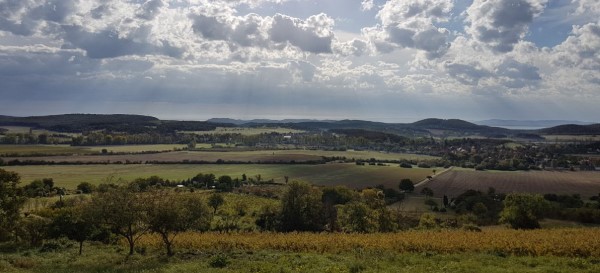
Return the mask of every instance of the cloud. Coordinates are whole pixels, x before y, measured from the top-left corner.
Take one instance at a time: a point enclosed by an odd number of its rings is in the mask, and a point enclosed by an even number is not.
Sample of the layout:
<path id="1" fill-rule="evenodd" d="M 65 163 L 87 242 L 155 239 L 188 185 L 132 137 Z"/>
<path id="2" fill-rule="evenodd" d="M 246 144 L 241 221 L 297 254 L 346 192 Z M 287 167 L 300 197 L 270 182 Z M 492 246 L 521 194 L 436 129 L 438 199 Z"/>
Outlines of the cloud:
<path id="1" fill-rule="evenodd" d="M 471 35 L 479 42 L 490 48 L 496 52 L 508 52 L 513 50 L 514 45 L 525 36 L 529 25 L 535 17 L 541 14 L 545 7 L 547 0 L 474 0 L 472 4 L 466 11 L 467 16 L 466 19 L 470 25 L 467 29 L 467 33 Z"/>
<path id="2" fill-rule="evenodd" d="M 369 10 L 373 9 L 374 5 L 373 0 L 362 0 L 361 5 L 361 10 L 365 11 L 369 11 Z"/>
<path id="3" fill-rule="evenodd" d="M 433 59 L 443 56 L 446 52 L 450 44 L 448 40 L 450 33 L 447 29 L 436 26 L 436 23 L 447 21 L 450 16 L 450 12 L 453 6 L 453 2 L 441 0 L 427 0 L 407 1 L 393 0 L 387 2 L 376 16 L 381 20 L 381 26 L 377 28 L 366 29 L 366 31 L 378 50 L 382 52 L 390 52 L 394 47 L 405 48 L 413 48 L 425 51 L 428 58 Z"/>
<path id="4" fill-rule="evenodd" d="M 600 23 L 590 23 L 583 26 L 574 26 L 571 35 L 562 43 L 553 48 L 553 63 L 558 66 L 578 68 L 580 69 L 600 71 Z"/>
<path id="5" fill-rule="evenodd" d="M 490 72 L 479 66 L 479 64 L 471 64 L 471 65 L 456 63 L 447 63 L 443 65 L 449 75 L 463 84 L 475 86 L 478 85 L 480 79 L 485 78 L 492 76 Z"/>
<path id="6" fill-rule="evenodd" d="M 333 48 L 334 52 L 339 54 L 343 56 L 348 56 L 352 55 L 358 57 L 369 52 L 369 47 L 368 42 L 360 39 L 354 39 L 344 42 L 337 42 L 333 44 Z"/>
<path id="7" fill-rule="evenodd" d="M 302 61 L 290 61 L 288 65 L 288 67 L 292 72 L 293 77 L 294 75 L 295 82 L 299 82 L 303 81 L 306 82 L 310 82 L 312 81 L 315 74 L 316 68 L 314 65 L 308 62 Z"/>
<path id="8" fill-rule="evenodd" d="M 496 67 L 494 75 L 500 78 L 500 83 L 506 87 L 511 88 L 521 88 L 537 84 L 542 78 L 539 74 L 539 69 L 532 65 L 519 62 L 511 58 L 506 58 L 500 65 Z"/>
<path id="9" fill-rule="evenodd" d="M 332 53 L 332 42 L 334 35 L 332 28 L 335 20 L 322 13 L 320 14 L 311 16 L 305 20 L 302 20 L 285 15 L 277 14 L 272 18 L 272 24 L 269 30 L 269 35 L 272 41 L 279 43 L 284 43 L 288 42 L 292 45 L 297 47 L 305 51 L 315 53 Z"/>
<path id="10" fill-rule="evenodd" d="M 162 0 L 148 0 L 143 4 L 139 7 L 136 13 L 136 16 L 143 19 L 150 20 L 154 19 L 160 11 L 160 7 L 161 8 L 165 5 Z"/>
<path id="11" fill-rule="evenodd" d="M 192 13 L 190 16 L 193 22 L 192 27 L 195 33 L 208 40 L 216 40 L 229 42 L 232 46 L 240 46 L 244 47 L 253 46 L 272 49 L 284 49 L 288 44 L 305 52 L 316 53 L 331 53 L 334 34 L 332 30 L 334 22 L 331 18 L 324 14 L 312 15 L 305 20 L 281 14 L 276 14 L 272 17 L 262 17 L 256 14 L 249 14 L 245 16 L 236 16 L 230 13 L 221 13 L 212 15 Z"/>
<path id="12" fill-rule="evenodd" d="M 106 30 L 99 32 L 89 32 L 84 30 L 80 27 L 72 26 L 64 26 L 66 47 L 80 48 L 86 51 L 88 57 L 93 58 L 111 58 L 130 55 L 148 55 L 150 54 L 163 55 L 176 58 L 180 58 L 183 54 L 183 50 L 173 46 L 167 41 L 162 41 L 160 45 L 154 45 L 147 42 L 150 29 L 146 25 L 139 28 L 129 36 L 123 37 L 116 31 Z"/>

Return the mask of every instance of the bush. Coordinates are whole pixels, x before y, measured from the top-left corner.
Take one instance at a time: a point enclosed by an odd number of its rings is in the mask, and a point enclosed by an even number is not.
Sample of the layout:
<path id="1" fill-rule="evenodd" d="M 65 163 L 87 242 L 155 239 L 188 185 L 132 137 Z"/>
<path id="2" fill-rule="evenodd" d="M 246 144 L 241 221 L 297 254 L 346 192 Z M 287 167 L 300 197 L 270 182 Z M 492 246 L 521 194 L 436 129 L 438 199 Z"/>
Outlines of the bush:
<path id="1" fill-rule="evenodd" d="M 227 256 L 226 256 L 222 254 L 218 254 L 218 255 L 212 257 L 210 261 L 209 260 L 209 265 L 213 268 L 223 268 L 227 266 L 230 262 Z"/>
<path id="2" fill-rule="evenodd" d="M 400 164 L 400 167 L 405 168 L 412 168 L 412 165 L 410 163 L 406 163 L 404 162 Z"/>
<path id="3" fill-rule="evenodd" d="M 78 185 L 77 186 L 77 190 L 84 194 L 89 194 L 95 191 L 95 186 L 88 182 L 83 182 Z"/>
<path id="4" fill-rule="evenodd" d="M 431 168 L 431 167 L 428 163 L 422 162 L 420 162 L 416 165 L 420 168 Z"/>

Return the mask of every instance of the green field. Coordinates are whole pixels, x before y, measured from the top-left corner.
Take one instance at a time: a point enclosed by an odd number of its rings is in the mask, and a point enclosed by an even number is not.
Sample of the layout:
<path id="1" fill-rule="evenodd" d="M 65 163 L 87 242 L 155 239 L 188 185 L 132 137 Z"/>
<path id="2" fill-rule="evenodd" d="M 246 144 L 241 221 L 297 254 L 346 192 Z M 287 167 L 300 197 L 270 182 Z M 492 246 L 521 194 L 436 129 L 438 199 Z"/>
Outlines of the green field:
<path id="1" fill-rule="evenodd" d="M 7 166 L 3 168 L 9 171 L 15 171 L 21 175 L 23 183 L 28 183 L 34 179 L 53 178 L 56 186 L 65 187 L 73 190 L 77 184 L 86 181 L 95 184 L 109 182 L 115 182 L 120 179 L 130 181 L 136 178 L 157 175 L 166 179 L 179 180 L 190 178 L 199 173 L 212 173 L 218 176 L 227 175 L 241 178 L 243 173 L 250 177 L 260 174 L 263 181 L 272 179 L 280 183 L 284 183 L 284 176 L 288 176 L 290 181 L 299 180 L 321 185 L 346 185 L 350 187 L 361 188 L 383 184 L 388 187 L 397 188 L 399 181 L 404 178 L 409 178 L 416 182 L 431 174 L 431 169 L 414 168 L 410 169 L 402 168 L 395 165 L 389 166 L 359 166 L 349 163 L 334 163 L 330 164 L 308 165 L 231 164 L 219 165 L 215 164 L 199 165 L 186 164 L 160 165 L 143 164 L 121 165 L 81 165 Z"/>
<path id="2" fill-rule="evenodd" d="M 146 273 L 191 272 L 261 272 L 268 273 L 295 272 L 336 273 L 359 272 L 367 273 L 380 272 L 403 272 L 418 273 L 441 272 L 487 272 L 491 273 L 508 272 L 523 272 L 527 273 L 548 272 L 561 273 L 596 272 L 600 271 L 600 265 L 595 258 L 576 258 L 545 256 L 538 257 L 520 256 L 507 256 L 489 253 L 438 254 L 434 252 L 414 253 L 395 253 L 362 251 L 358 249 L 354 252 L 341 253 L 337 254 L 301 253 L 274 251 L 257 251 L 253 252 L 233 251 L 214 251 L 194 250 L 168 258 L 158 253 L 153 253 L 125 258 L 122 248 L 113 246 L 86 245 L 82 256 L 77 255 L 75 246 L 53 252 L 26 251 L 13 254 L 0 254 L 0 271 L 8 273 L 27 272 L 51 272 L 55 273 L 88 272 L 123 273 L 127 272 Z M 214 262 L 218 259 L 225 261 L 223 268 L 216 267 Z"/>

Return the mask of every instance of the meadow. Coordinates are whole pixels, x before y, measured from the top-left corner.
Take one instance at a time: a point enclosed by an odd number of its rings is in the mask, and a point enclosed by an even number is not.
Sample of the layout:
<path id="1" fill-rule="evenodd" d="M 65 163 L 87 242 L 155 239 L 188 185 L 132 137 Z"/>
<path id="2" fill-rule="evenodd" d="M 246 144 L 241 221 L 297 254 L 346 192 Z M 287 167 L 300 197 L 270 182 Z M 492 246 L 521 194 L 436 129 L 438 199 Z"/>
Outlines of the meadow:
<path id="1" fill-rule="evenodd" d="M 212 173 L 217 176 L 224 175 L 241 178 L 244 173 L 249 179 L 261 174 L 261 179 L 265 181 L 273 179 L 276 183 L 285 183 L 284 177 L 288 176 L 290 181 L 296 180 L 308 182 L 319 185 L 346 185 L 353 188 L 360 188 L 371 187 L 381 184 L 391 188 L 397 189 L 399 181 L 404 178 L 408 178 L 414 181 L 419 181 L 431 173 L 433 169 L 419 168 L 412 168 L 408 169 L 399 167 L 395 164 L 388 166 L 361 166 L 351 163 L 330 163 L 328 164 L 307 165 L 277 164 L 170 164 L 160 165 L 146 164 L 132 164 L 122 165 L 118 164 L 96 165 L 53 165 L 31 166 L 3 166 L 4 170 L 17 172 L 21 175 L 23 183 L 28 183 L 34 179 L 53 178 L 56 186 L 73 189 L 80 183 L 85 181 L 95 184 L 111 182 L 116 182 L 120 180 L 131 181 L 137 178 L 155 175 L 171 180 L 181 180 L 190 178 L 199 173 Z"/>
<path id="2" fill-rule="evenodd" d="M 548 193 L 565 194 L 579 194 L 583 197 L 588 197 L 596 195 L 600 192 L 600 173 L 592 171 L 476 171 L 472 169 L 455 168 L 436 177 L 432 180 L 417 187 L 417 191 L 424 187 L 428 187 L 432 189 L 436 196 L 440 197 L 446 195 L 454 197 L 469 189 L 479 190 L 485 192 L 492 186 L 498 193 L 525 192 L 544 194 Z"/>

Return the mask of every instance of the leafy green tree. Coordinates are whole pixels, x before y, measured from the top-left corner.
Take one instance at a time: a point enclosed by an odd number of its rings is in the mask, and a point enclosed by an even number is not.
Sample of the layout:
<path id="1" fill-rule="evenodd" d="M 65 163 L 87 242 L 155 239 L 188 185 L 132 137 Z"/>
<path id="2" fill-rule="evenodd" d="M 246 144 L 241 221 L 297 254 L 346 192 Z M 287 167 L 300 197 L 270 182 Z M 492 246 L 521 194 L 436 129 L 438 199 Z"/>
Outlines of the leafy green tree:
<path id="1" fill-rule="evenodd" d="M 430 213 L 423 213 L 420 218 L 419 221 L 419 228 L 426 229 L 431 229 L 439 227 L 439 225 L 436 218 L 434 214 Z"/>
<path id="2" fill-rule="evenodd" d="M 225 201 L 222 195 L 217 193 L 214 193 L 209 196 L 208 201 L 209 206 L 213 208 L 213 214 L 216 214 L 217 209 L 222 205 L 223 205 Z"/>
<path id="3" fill-rule="evenodd" d="M 422 194 L 428 197 L 432 197 L 434 194 L 433 190 L 432 189 L 428 187 L 424 187 L 421 191 L 421 195 Z"/>
<path id="4" fill-rule="evenodd" d="M 230 176 L 224 175 L 225 176 L 221 176 L 217 179 L 217 183 L 216 188 L 220 191 L 225 192 L 229 192 L 233 190 L 234 184 L 233 180 Z"/>
<path id="5" fill-rule="evenodd" d="M 50 220 L 44 217 L 41 217 L 37 215 L 30 214 L 25 217 L 20 219 L 17 229 L 17 233 L 20 238 L 28 240 L 31 247 L 43 245 L 42 244 L 47 235 L 47 231 Z"/>
<path id="6" fill-rule="evenodd" d="M 365 233 L 374 232 L 378 230 L 378 220 L 377 215 L 373 209 L 363 202 L 352 202 L 342 206 L 340 213 L 340 218 L 339 222 L 342 229 L 348 232 L 354 232 Z"/>
<path id="7" fill-rule="evenodd" d="M 413 182 L 409 179 L 403 179 L 400 181 L 399 188 L 400 190 L 406 192 L 413 192 L 414 190 L 414 186 Z"/>
<path id="8" fill-rule="evenodd" d="M 306 183 L 293 181 L 294 182 L 289 183 L 285 192 L 282 198 L 281 221 L 281 229 L 284 231 L 319 231 L 324 229 L 323 205 L 321 201 L 322 196 L 322 192 L 319 190 Z"/>
<path id="9" fill-rule="evenodd" d="M 146 204 L 145 195 L 133 192 L 126 188 L 110 188 L 105 192 L 96 194 L 92 199 L 92 204 L 89 211 L 105 226 L 113 233 L 126 239 L 129 246 L 129 255 L 133 255 L 135 244 L 140 237 L 148 231 L 149 227 L 147 219 L 148 214 Z"/>
<path id="10" fill-rule="evenodd" d="M 480 219 L 484 218 L 488 211 L 488 210 L 484 203 L 480 202 L 474 204 L 472 210 L 475 215 Z"/>
<path id="11" fill-rule="evenodd" d="M 84 194 L 89 194 L 95 191 L 96 187 L 92 184 L 88 182 L 83 182 L 77 185 L 77 190 Z"/>
<path id="12" fill-rule="evenodd" d="M 504 208 L 501 212 L 500 217 L 500 222 L 507 223 L 514 229 L 532 229 L 539 228 L 539 220 L 543 218 L 543 211 L 549 207 L 548 202 L 540 195 L 536 195 L 525 193 L 514 193 L 506 196 L 504 203 Z"/>
<path id="13" fill-rule="evenodd" d="M 5 169 L 0 169 L 0 240 L 7 239 L 9 234 L 14 231 L 20 217 L 20 208 L 24 205 L 26 198 L 20 195 L 17 186 L 20 181 L 20 177 L 17 173 L 3 170 Z"/>
<path id="14" fill-rule="evenodd" d="M 190 230 L 200 231 L 204 231 L 208 229 L 210 225 L 211 216 L 208 208 L 201 199 L 194 196 L 181 194 L 168 191 L 156 191 L 151 194 L 150 199 L 147 204 L 148 214 L 147 220 L 150 231 L 159 234 L 165 246 L 167 255 L 171 257 L 174 253 L 172 246 L 175 238 L 179 233 Z"/>
<path id="15" fill-rule="evenodd" d="M 101 233 L 98 223 L 90 214 L 86 213 L 85 206 L 80 206 L 76 207 L 69 207 L 61 209 L 53 219 L 48 228 L 48 232 L 50 236 L 56 238 L 64 236 L 79 243 L 79 255 L 82 255 L 83 244 L 86 240 L 90 240 Z"/>

